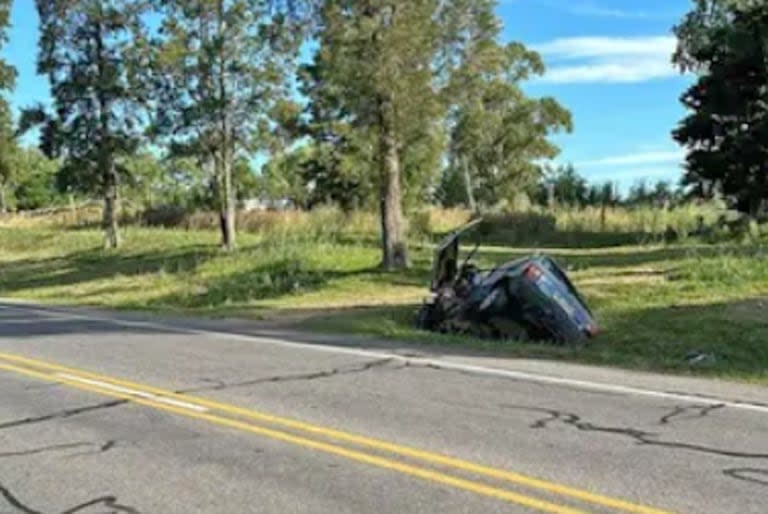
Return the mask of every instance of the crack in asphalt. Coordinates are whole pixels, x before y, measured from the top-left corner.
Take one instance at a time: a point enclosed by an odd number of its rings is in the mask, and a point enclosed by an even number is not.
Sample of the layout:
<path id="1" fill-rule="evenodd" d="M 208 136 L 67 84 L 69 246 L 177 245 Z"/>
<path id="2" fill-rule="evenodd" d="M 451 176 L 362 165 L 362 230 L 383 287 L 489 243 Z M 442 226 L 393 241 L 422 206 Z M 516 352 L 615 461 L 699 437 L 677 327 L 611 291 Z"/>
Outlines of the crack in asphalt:
<path id="1" fill-rule="evenodd" d="M 74 514 L 83 513 L 91 507 L 99 507 L 109 509 L 107 510 L 100 510 L 98 514 L 117 514 L 121 513 L 128 514 L 141 514 L 136 508 L 123 504 L 119 503 L 116 497 L 111 495 L 105 495 L 87 501 L 70 508 L 60 511 L 59 514 Z M 7 503 L 18 511 L 23 514 L 45 514 L 41 511 L 36 510 L 20 501 L 5 485 L 0 484 L 0 499 L 4 498 Z"/>
<path id="2" fill-rule="evenodd" d="M 723 470 L 723 474 L 732 478 L 764 486 L 768 486 L 768 469 L 750 468 L 731 468 Z M 762 477 L 758 478 L 753 475 L 758 475 Z"/>
<path id="3" fill-rule="evenodd" d="M 23 419 L 0 423 L 0 430 L 22 426 L 59 419 L 64 419 L 81 414 L 99 410 L 106 409 L 126 404 L 130 400 L 121 400 L 109 401 L 87 406 L 74 408 L 34 417 L 28 417 Z"/>
<path id="4" fill-rule="evenodd" d="M 204 392 L 253 386 L 265 383 L 274 383 L 298 381 L 308 381 L 328 378 L 336 376 L 362 373 L 372 369 L 384 367 L 391 363 L 395 359 L 391 358 L 386 358 L 367 362 L 361 365 L 353 366 L 339 367 L 328 370 L 289 375 L 281 375 L 237 382 L 233 382 L 229 383 L 218 379 L 202 379 L 205 381 L 215 383 L 212 385 L 174 391 L 179 394 Z M 408 366 L 404 362 L 401 366 L 390 368 L 393 369 L 401 369 Z"/>
<path id="5" fill-rule="evenodd" d="M 54 452 L 58 451 L 84 447 L 90 447 L 94 446 L 94 443 L 84 442 L 78 442 L 74 443 L 70 443 L 47 446 L 43 447 L 20 451 L 8 452 L 0 453 L 0 458 L 19 457 L 27 456 L 50 452 Z"/>
<path id="6" fill-rule="evenodd" d="M 82 512 L 93 506 L 98 506 L 110 509 L 107 513 L 101 512 L 105 514 L 114 514 L 118 513 L 135 514 L 141 514 L 138 510 L 130 506 L 118 503 L 116 496 L 103 496 L 83 503 L 74 507 L 61 512 L 61 514 L 74 514 Z"/>
<path id="7" fill-rule="evenodd" d="M 66 458 L 71 458 L 89 455 L 97 455 L 102 454 L 118 446 L 118 441 L 114 440 L 108 440 L 99 445 L 91 443 L 89 446 L 97 448 L 89 451 L 80 452 L 71 454 L 66 456 Z"/>
<path id="8" fill-rule="evenodd" d="M 670 412 L 660 418 L 659 423 L 661 425 L 669 424 L 674 419 L 686 420 L 699 419 L 708 416 L 712 411 L 724 408 L 725 404 L 715 404 L 717 405 L 697 406 L 677 406 Z M 688 416 L 682 417 L 685 414 L 693 413 L 694 414 Z"/>
<path id="9" fill-rule="evenodd" d="M 116 440 L 108 440 L 102 443 L 86 442 L 79 442 L 60 444 L 47 446 L 25 450 L 0 453 L 0 458 L 22 457 L 39 454 L 67 450 L 77 448 L 95 448 L 94 450 L 85 452 L 73 453 L 67 457 L 73 457 L 77 456 L 104 453 L 116 447 L 118 443 Z"/>
<path id="10" fill-rule="evenodd" d="M 19 511 L 24 514 L 43 514 L 42 512 L 34 510 L 31 508 L 25 505 L 11 493 L 12 492 L 0 483 L 0 496 L 6 500 L 6 502 Z"/>
<path id="11" fill-rule="evenodd" d="M 630 427 L 616 427 L 599 425 L 583 420 L 579 415 L 559 410 L 526 406 L 501 404 L 500 407 L 508 409 L 546 414 L 546 417 L 537 420 L 529 426 L 533 429 L 541 429 L 548 428 L 551 423 L 558 422 L 575 428 L 581 431 L 614 434 L 628 437 L 636 441 L 638 445 L 655 446 L 696 452 L 729 457 L 748 459 L 768 459 L 768 453 L 757 453 L 728 450 L 685 442 L 667 441 L 658 440 L 659 434 Z"/>

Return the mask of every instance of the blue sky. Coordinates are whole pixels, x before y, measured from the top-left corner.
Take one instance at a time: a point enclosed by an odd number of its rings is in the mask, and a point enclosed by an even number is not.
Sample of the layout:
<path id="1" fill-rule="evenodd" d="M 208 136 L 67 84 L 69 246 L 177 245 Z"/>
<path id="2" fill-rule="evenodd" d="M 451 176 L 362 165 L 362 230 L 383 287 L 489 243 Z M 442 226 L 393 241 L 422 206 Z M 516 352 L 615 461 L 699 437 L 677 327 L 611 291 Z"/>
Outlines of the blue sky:
<path id="1" fill-rule="evenodd" d="M 670 132 L 685 113 L 678 99 L 691 80 L 677 72 L 669 62 L 676 43 L 670 30 L 692 6 L 691 0 L 500 0 L 498 11 L 505 23 L 504 37 L 508 40 L 519 40 L 541 52 L 547 66 L 547 75 L 525 87 L 535 96 L 552 95 L 573 112 L 574 133 L 556 138 L 562 149 L 561 162 L 573 162 L 579 171 L 590 179 L 619 181 L 624 189 L 638 179 L 677 181 L 680 176 L 683 153 L 671 138 Z"/>
<path id="2" fill-rule="evenodd" d="M 624 189 L 639 179 L 657 180 L 661 179 L 678 180 L 683 153 L 671 139 L 670 132 L 684 112 L 677 99 L 690 81 L 690 77 L 682 77 L 669 63 L 674 44 L 671 28 L 691 6 L 691 0 L 499 0 L 498 13 L 505 25 L 504 38 L 523 42 L 543 55 L 548 71 L 544 77 L 526 85 L 526 91 L 535 96 L 553 96 L 573 112 L 575 127 L 574 133 L 555 138 L 563 151 L 557 162 L 572 162 L 589 180 L 618 180 Z M 10 40 L 3 53 L 19 72 L 17 87 L 11 102 L 17 108 L 47 100 L 49 92 L 47 81 L 35 73 L 38 22 L 33 0 L 14 0 Z"/>

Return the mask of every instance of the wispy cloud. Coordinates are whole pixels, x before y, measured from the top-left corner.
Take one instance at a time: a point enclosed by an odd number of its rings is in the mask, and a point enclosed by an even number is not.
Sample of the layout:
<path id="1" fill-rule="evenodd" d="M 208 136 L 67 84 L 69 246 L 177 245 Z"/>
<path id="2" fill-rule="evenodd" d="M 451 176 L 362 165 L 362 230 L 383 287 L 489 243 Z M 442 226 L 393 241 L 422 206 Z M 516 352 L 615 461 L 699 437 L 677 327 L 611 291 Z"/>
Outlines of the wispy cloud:
<path id="1" fill-rule="evenodd" d="M 567 2 L 562 8 L 573 14 L 598 17 L 604 17 L 624 19 L 666 19 L 675 17 L 678 13 L 666 12 L 650 11 L 638 9 L 628 9 L 613 7 L 592 3 L 579 3 Z"/>
<path id="2" fill-rule="evenodd" d="M 643 9 L 619 7 L 612 5 L 605 1 L 601 2 L 566 0 L 530 0 L 549 7 L 578 16 L 636 20 L 645 20 L 674 19 L 678 17 L 681 13 L 670 11 L 647 10 Z M 524 0 L 500 0 L 505 4 L 519 3 Z"/>
<path id="3" fill-rule="evenodd" d="M 617 155 L 611 155 L 573 162 L 578 172 L 592 182 L 598 182 L 609 181 L 618 183 L 620 187 L 625 189 L 638 181 L 649 181 L 666 180 L 674 183 L 678 181 L 682 174 L 685 155 L 684 150 L 670 149 L 669 144 L 661 146 L 657 145 L 639 145 L 635 151 Z M 567 162 L 558 159 L 554 163 L 563 165 Z"/>
<path id="4" fill-rule="evenodd" d="M 634 37 L 611 37 L 590 36 L 584 37 L 561 38 L 531 46 L 543 55 L 549 66 L 548 73 L 538 81 L 553 83 L 584 83 L 588 82 L 617 83 L 641 82 L 649 80 L 677 76 L 678 72 L 671 63 L 671 57 L 676 45 L 675 37 L 664 36 Z"/>
<path id="5" fill-rule="evenodd" d="M 614 156 L 610 156 L 592 160 L 579 162 L 576 166 L 585 167 L 624 166 L 667 163 L 673 164 L 682 162 L 685 156 L 684 150 L 678 151 L 652 151 L 633 153 Z"/>
<path id="6" fill-rule="evenodd" d="M 543 44 L 534 45 L 535 49 L 543 54 L 563 59 L 592 58 L 623 56 L 658 55 L 663 54 L 670 57 L 676 46 L 676 39 L 671 36 L 625 37 L 611 37 L 587 36 L 581 37 L 559 38 Z"/>
<path id="7" fill-rule="evenodd" d="M 652 166 L 650 167 L 632 167 L 623 169 L 619 172 L 604 170 L 588 171 L 583 174 L 590 180 L 599 182 L 606 181 L 617 182 L 626 188 L 637 181 L 648 181 L 665 180 L 673 183 L 678 181 L 681 175 L 681 168 L 673 166 Z"/>

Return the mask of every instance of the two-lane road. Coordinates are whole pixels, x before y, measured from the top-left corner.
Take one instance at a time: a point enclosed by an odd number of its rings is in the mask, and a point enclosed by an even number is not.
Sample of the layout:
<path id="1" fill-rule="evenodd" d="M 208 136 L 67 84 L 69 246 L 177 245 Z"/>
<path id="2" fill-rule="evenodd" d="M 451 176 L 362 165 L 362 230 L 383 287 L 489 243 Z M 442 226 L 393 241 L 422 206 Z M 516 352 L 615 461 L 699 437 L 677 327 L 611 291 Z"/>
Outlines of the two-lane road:
<path id="1" fill-rule="evenodd" d="M 299 342 L 297 337 L 276 339 L 175 321 L 141 322 L 131 317 L 0 303 L 0 513 L 228 513 L 232 512 L 307 513 L 505 512 L 768 513 L 768 405 L 768 391 L 761 388 L 520 361 L 484 361 L 472 356 L 407 356 L 391 349 Z"/>

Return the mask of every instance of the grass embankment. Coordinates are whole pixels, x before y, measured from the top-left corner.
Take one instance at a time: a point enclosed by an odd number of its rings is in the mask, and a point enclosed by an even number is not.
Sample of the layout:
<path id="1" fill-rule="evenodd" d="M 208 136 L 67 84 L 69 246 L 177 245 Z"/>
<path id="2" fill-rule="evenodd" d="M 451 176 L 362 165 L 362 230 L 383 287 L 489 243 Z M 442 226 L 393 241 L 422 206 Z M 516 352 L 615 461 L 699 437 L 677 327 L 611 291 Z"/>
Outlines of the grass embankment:
<path id="1" fill-rule="evenodd" d="M 31 299 L 49 303 L 90 305 L 218 316 L 233 315 L 264 319 L 276 318 L 317 330 L 353 332 L 497 352 L 512 356 L 540 357 L 666 371 L 704 373 L 768 383 L 768 265 L 761 246 L 735 244 L 711 246 L 690 244 L 629 246 L 605 246 L 605 233 L 595 239 L 595 247 L 545 250 L 571 269 L 571 274 L 597 314 L 604 333 L 588 346 L 580 349 L 556 348 L 547 345 L 486 342 L 421 333 L 411 328 L 413 312 L 425 294 L 432 252 L 428 244 L 414 245 L 412 270 L 389 274 L 376 270 L 379 255 L 369 218 L 345 221 L 326 213 L 327 219 L 270 225 L 269 229 L 241 235 L 239 251 L 228 256 L 217 248 L 218 235 L 212 231 L 127 228 L 124 247 L 116 252 L 101 251 L 101 235 L 97 230 L 31 226 L 0 226 L 0 296 Z M 531 249 L 484 245 L 477 256 L 481 266 L 489 266 L 528 253 Z M 692 365 L 685 359 L 693 351 L 715 356 Z"/>

